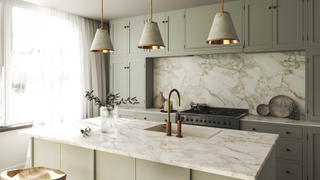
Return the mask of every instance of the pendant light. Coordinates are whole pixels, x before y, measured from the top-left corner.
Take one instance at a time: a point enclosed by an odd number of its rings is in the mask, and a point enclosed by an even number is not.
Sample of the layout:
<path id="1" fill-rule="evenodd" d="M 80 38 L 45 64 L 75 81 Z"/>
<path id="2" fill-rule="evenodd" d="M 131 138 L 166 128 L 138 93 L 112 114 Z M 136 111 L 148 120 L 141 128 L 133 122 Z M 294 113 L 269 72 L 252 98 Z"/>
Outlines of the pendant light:
<path id="1" fill-rule="evenodd" d="M 112 45 L 111 40 L 109 35 L 108 30 L 103 28 L 103 0 L 101 0 L 101 28 L 97 30 L 91 47 L 90 52 L 94 52 L 105 53 L 115 52 Z"/>
<path id="2" fill-rule="evenodd" d="M 145 24 L 145 26 L 139 43 L 138 48 L 143 49 L 163 49 L 165 48 L 161 35 L 159 28 L 157 23 L 152 21 L 152 0 L 151 0 L 150 7 L 151 20 Z"/>
<path id="3" fill-rule="evenodd" d="M 224 0 L 222 0 L 222 11 L 217 13 L 216 13 L 208 38 L 206 42 L 208 44 L 233 44 L 238 43 L 240 42 L 237 35 L 235 28 L 232 21 L 231 16 L 229 12 L 224 11 Z"/>

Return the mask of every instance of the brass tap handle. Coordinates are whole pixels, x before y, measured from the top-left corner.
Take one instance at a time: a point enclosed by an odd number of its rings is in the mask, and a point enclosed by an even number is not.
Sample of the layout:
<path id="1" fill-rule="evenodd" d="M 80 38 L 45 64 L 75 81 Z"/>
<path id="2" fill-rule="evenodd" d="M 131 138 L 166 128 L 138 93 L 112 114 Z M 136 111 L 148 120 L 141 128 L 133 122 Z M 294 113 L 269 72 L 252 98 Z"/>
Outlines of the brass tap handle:
<path id="1" fill-rule="evenodd" d="M 184 119 L 182 116 L 180 120 L 177 120 L 177 133 L 176 137 L 178 138 L 182 138 L 183 136 L 181 134 L 182 128 L 181 127 L 181 123 Z"/>

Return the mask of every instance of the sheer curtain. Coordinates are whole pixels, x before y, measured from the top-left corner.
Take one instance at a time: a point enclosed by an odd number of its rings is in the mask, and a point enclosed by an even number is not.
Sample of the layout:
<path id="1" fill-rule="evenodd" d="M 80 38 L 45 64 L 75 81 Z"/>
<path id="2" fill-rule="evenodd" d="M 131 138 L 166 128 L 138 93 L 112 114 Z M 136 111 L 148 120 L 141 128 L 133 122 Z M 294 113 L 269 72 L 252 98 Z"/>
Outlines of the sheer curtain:
<path id="1" fill-rule="evenodd" d="M 62 12 L 51 8 L 39 7 L 35 10 L 31 10 L 17 7 L 13 7 L 12 16 L 13 53 L 10 65 L 9 77 L 11 77 L 12 87 L 9 93 L 10 99 L 7 110 L 7 119 L 10 124 L 15 124 L 34 121 L 34 126 L 43 125 L 52 125 L 61 123 L 67 121 L 73 121 L 93 117 L 99 115 L 99 109 L 86 101 L 84 97 L 85 91 L 94 90 L 96 95 L 103 99 L 105 98 L 107 91 L 107 79 L 106 70 L 108 57 L 106 54 L 94 53 L 89 52 L 92 41 L 96 31 L 99 27 L 99 22 Z"/>

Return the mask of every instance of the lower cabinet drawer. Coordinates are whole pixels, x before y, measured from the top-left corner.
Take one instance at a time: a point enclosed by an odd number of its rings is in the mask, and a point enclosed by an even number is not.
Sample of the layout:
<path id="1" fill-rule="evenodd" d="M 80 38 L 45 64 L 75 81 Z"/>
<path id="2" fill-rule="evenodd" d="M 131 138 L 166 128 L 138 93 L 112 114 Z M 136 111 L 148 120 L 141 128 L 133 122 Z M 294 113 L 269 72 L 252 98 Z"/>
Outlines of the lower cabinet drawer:
<path id="1" fill-rule="evenodd" d="M 303 169 L 302 165 L 298 164 L 289 163 L 285 162 L 277 161 L 276 164 L 276 180 L 302 180 L 303 178 Z"/>
<path id="2" fill-rule="evenodd" d="M 167 114 L 159 115 L 144 113 L 139 113 L 138 111 L 137 116 L 137 118 L 135 119 L 142 120 L 156 121 L 159 122 L 166 122 L 167 118 Z M 171 115 L 170 117 L 170 121 L 172 122 L 176 122 L 175 117 L 175 115 Z"/>
<path id="3" fill-rule="evenodd" d="M 290 160 L 295 161 L 302 161 L 303 159 L 303 143 L 294 141 L 286 140 L 279 139 L 276 145 L 276 157 L 282 159 Z"/>
<path id="4" fill-rule="evenodd" d="M 136 112 L 132 111 L 126 111 L 118 110 L 118 116 L 119 118 L 134 119 L 136 118 Z"/>

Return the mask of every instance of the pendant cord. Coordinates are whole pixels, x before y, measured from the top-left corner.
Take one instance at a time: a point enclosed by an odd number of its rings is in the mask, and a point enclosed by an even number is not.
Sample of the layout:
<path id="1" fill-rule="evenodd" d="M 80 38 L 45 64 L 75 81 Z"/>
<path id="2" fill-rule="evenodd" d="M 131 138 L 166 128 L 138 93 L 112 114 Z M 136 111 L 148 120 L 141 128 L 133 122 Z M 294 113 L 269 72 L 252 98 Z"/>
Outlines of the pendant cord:
<path id="1" fill-rule="evenodd" d="M 101 13 L 102 11 L 101 16 L 101 29 L 103 29 L 103 0 L 101 0 Z"/>
<path id="2" fill-rule="evenodd" d="M 150 7 L 151 20 L 152 23 L 152 0 L 151 0 Z"/>
<path id="3" fill-rule="evenodd" d="M 224 0 L 222 0 L 222 13 L 224 10 Z"/>

